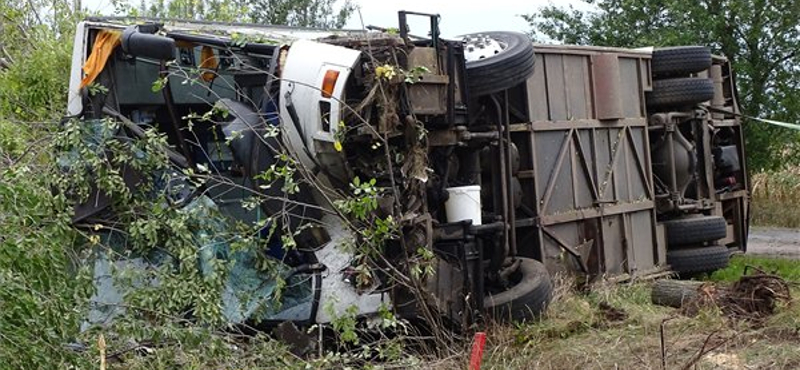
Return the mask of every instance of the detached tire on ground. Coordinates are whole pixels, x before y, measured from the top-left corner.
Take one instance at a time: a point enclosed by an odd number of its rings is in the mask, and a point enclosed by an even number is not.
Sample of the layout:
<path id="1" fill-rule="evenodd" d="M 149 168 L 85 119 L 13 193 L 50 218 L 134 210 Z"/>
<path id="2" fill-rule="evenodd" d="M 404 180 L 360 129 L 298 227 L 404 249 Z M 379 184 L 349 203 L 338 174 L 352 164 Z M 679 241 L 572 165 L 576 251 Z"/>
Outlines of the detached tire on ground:
<path id="1" fill-rule="evenodd" d="M 546 310 L 552 298 L 552 282 L 544 265 L 538 261 L 532 259 L 517 257 L 521 262 L 516 277 L 517 283 L 509 289 L 499 293 L 485 296 L 484 307 L 488 315 L 498 321 L 505 322 L 522 322 L 537 317 Z"/>
<path id="2" fill-rule="evenodd" d="M 700 46 L 681 46 L 679 47 L 658 48 L 653 51 L 651 63 L 651 70 L 653 75 L 659 77 L 670 77 L 685 76 L 689 74 L 699 72 L 708 69 L 712 63 L 712 58 L 710 50 L 706 47 Z"/>
<path id="3" fill-rule="evenodd" d="M 672 250 L 667 252 L 667 262 L 672 268 L 672 270 L 682 275 L 691 275 L 695 274 L 708 273 L 727 267 L 729 263 L 730 253 L 727 247 L 716 245 L 703 247 Z"/>
<path id="4" fill-rule="evenodd" d="M 508 89 L 521 83 L 533 74 L 535 62 L 535 56 L 532 42 L 525 34 L 513 32 L 485 32 L 461 36 L 465 44 L 467 84 L 467 89 L 472 98 L 494 93 Z"/>
<path id="5" fill-rule="evenodd" d="M 677 308 L 681 308 L 685 302 L 695 300 L 698 296 L 698 290 L 705 283 L 694 281 L 659 280 L 653 284 L 651 291 L 651 300 L 653 304 Z"/>
<path id="6" fill-rule="evenodd" d="M 658 80 L 653 82 L 653 87 L 652 91 L 646 93 L 646 106 L 651 109 L 672 108 L 678 108 L 692 106 L 710 100 L 714 97 L 714 86 L 712 80 L 705 78 L 676 78 L 672 79 Z"/>
<path id="7" fill-rule="evenodd" d="M 662 222 L 665 228 L 668 246 L 675 246 L 695 244 L 715 241 L 726 237 L 727 233 L 727 227 L 726 220 L 720 216 L 704 216 L 700 217 L 685 218 L 666 221 Z"/>

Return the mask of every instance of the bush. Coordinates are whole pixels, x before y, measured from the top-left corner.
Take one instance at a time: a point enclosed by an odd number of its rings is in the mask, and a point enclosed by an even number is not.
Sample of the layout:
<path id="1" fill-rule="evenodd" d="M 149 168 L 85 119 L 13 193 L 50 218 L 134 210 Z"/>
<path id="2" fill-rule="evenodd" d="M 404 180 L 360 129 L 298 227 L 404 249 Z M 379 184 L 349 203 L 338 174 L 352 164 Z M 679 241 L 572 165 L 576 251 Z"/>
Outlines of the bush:
<path id="1" fill-rule="evenodd" d="M 0 332 L 3 338 L 0 342 L 0 362 L 9 368 L 24 369 L 53 368 L 60 364 L 75 362 L 75 354 L 64 350 L 63 345 L 74 340 L 75 331 L 82 313 L 79 308 L 85 293 L 85 280 L 71 268 L 71 262 L 76 257 L 71 247 L 78 236 L 69 225 L 69 210 L 62 197 L 54 196 L 50 191 L 53 184 L 37 165 L 28 161 L 0 171 Z"/>
<path id="2" fill-rule="evenodd" d="M 0 5 L 0 12 L 4 18 L 4 31 L 0 36 L 0 44 L 14 61 L 7 69 L 0 71 L 0 362 L 4 368 L 24 369 L 63 368 L 68 364 L 81 364 L 78 354 L 65 350 L 64 345 L 75 341 L 79 322 L 83 314 L 81 307 L 88 293 L 86 273 L 75 269 L 76 251 L 72 248 L 79 235 L 69 224 L 71 210 L 65 199 L 51 191 L 56 184 L 50 142 L 51 132 L 57 128 L 57 122 L 65 107 L 72 35 L 68 28 L 63 31 L 55 24 L 63 21 L 74 24 L 71 12 L 59 12 L 59 19 L 47 24 L 25 18 L 32 14 L 26 11 L 26 6 L 35 6 L 34 2 L 15 4 L 6 2 Z"/>
<path id="3" fill-rule="evenodd" d="M 17 121 L 47 121 L 55 119 L 65 109 L 69 77 L 71 48 L 72 44 L 71 35 L 55 35 L 43 28 L 31 29 L 30 47 L 18 56 L 8 69 L 0 73 L 0 108 L 0 118 L 13 119 Z"/>

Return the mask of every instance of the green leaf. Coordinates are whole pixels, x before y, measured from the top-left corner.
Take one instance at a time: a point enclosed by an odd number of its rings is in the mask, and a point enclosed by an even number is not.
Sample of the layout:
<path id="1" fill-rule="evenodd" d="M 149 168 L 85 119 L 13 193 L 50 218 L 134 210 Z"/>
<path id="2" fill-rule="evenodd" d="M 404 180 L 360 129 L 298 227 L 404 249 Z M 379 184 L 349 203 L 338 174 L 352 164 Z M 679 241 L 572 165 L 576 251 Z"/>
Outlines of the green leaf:
<path id="1" fill-rule="evenodd" d="M 155 93 L 161 91 L 166 85 L 168 81 L 166 77 L 162 78 L 160 78 L 154 81 L 151 87 L 151 91 Z"/>

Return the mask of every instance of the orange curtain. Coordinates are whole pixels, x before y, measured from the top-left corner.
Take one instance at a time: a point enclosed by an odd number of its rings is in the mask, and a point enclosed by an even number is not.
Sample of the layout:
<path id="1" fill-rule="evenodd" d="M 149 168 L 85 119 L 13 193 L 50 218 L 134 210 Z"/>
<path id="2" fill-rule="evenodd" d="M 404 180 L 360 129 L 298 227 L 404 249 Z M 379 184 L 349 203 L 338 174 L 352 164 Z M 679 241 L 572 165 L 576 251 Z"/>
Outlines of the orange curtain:
<path id="1" fill-rule="evenodd" d="M 104 68 L 107 61 L 114 49 L 120 45 L 121 36 L 121 32 L 109 30 L 100 30 L 97 35 L 92 51 L 83 68 L 85 75 L 81 82 L 80 88 L 83 88 L 92 83 Z"/>
<path id="2" fill-rule="evenodd" d="M 218 66 L 218 62 L 212 48 L 208 46 L 203 46 L 201 50 L 201 62 L 199 66 L 202 69 L 208 70 L 210 71 L 203 72 L 201 76 L 204 81 L 209 82 L 213 81 L 216 77 L 216 73 L 211 71 L 215 71 Z"/>

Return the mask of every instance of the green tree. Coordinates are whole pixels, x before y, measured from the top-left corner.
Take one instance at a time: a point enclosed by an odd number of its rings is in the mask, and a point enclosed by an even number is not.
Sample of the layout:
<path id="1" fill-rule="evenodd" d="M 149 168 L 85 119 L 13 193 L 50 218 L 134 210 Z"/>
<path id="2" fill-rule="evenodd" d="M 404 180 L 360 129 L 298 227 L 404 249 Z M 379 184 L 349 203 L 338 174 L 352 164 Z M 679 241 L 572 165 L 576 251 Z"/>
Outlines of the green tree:
<path id="1" fill-rule="evenodd" d="M 0 0 L 0 57 L 5 59 L 8 67 L 0 71 L 0 121 L 7 119 L 40 121 L 54 118 L 62 112 L 65 106 L 71 47 L 75 24 L 83 15 L 75 10 L 79 2 L 70 0 L 56 1 L 33 0 L 20 2 L 16 1 Z"/>
<path id="2" fill-rule="evenodd" d="M 582 11 L 572 7 L 546 6 L 531 14 L 523 16 L 532 26 L 534 37 L 568 43 L 629 47 L 701 44 L 710 46 L 714 52 L 726 55 L 732 62 L 737 75 L 740 104 L 745 114 L 795 122 L 800 120 L 800 102 L 795 94 L 800 80 L 800 71 L 796 67 L 800 61 L 800 3 L 792 0 L 597 0 L 583 0 L 595 10 Z M 800 158 L 797 154 L 799 135 L 794 132 L 752 121 L 746 121 L 744 126 L 751 170 L 772 169 L 788 164 L 800 164 Z"/>
<path id="3" fill-rule="evenodd" d="M 63 198 L 52 191 L 57 184 L 50 176 L 49 138 L 66 106 L 71 46 L 77 20 L 82 17 L 79 0 L 0 0 L 0 55 L 8 64 L 0 70 L 0 363 L 2 368 L 28 369 L 64 367 L 66 363 L 76 363 L 76 352 L 64 351 L 64 344 L 74 340 L 75 329 L 80 322 L 81 312 L 75 309 L 85 295 L 86 280 L 75 274 L 72 245 L 78 234 L 68 226 L 69 209 Z"/>
<path id="4" fill-rule="evenodd" d="M 242 1 L 228 0 L 212 0 L 208 1 L 194 0 L 154 0 L 152 1 L 141 1 L 138 7 L 127 5 L 121 6 L 117 12 L 132 16 L 144 16 L 158 18 L 190 19 L 231 22 L 240 21 L 247 21 L 246 14 L 247 14 L 246 7 Z"/>
<path id="5" fill-rule="evenodd" d="M 303 27 L 342 28 L 355 9 L 351 0 L 346 0 L 337 8 L 337 0 L 213 0 L 209 1 L 193 0 L 154 0 L 147 3 L 143 1 L 136 7 L 129 5 L 120 7 L 119 12 L 131 15 L 140 15 L 154 17 L 224 21 L 234 21 Z"/>
<path id="6" fill-rule="evenodd" d="M 281 24 L 293 26 L 332 28 L 342 28 L 355 8 L 351 0 L 345 0 L 342 6 L 337 9 L 333 6 L 337 0 L 247 0 L 250 8 L 250 16 L 253 22 L 271 24 Z"/>

